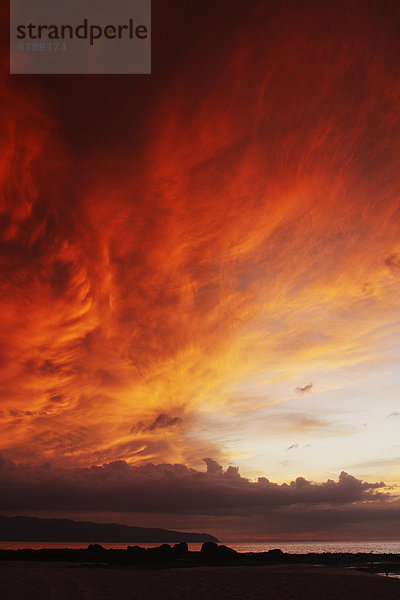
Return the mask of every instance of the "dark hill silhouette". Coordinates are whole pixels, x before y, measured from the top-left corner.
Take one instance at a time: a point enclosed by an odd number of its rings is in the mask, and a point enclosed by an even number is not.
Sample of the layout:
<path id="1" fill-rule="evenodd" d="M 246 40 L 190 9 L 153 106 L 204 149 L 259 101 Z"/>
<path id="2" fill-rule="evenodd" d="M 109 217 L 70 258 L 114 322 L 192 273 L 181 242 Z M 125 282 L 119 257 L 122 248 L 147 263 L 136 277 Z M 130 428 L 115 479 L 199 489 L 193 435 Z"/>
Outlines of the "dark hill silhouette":
<path id="1" fill-rule="evenodd" d="M 61 542 L 184 542 L 198 543 L 219 541 L 210 534 L 180 532 L 154 528 L 145 528 L 121 525 L 113 523 L 107 524 L 75 521 L 67 519 L 44 519 L 24 516 L 10 517 L 0 516 L 0 541 Z"/>

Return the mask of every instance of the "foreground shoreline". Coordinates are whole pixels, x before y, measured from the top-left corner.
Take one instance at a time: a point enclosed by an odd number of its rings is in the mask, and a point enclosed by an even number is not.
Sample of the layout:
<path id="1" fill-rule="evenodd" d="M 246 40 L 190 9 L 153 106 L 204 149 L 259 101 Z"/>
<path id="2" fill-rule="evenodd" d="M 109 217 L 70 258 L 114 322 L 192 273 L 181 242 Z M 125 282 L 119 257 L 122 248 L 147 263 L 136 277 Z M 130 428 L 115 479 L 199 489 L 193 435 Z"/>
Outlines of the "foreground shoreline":
<path id="1" fill-rule="evenodd" d="M 73 549 L 66 547 L 62 549 L 47 548 L 35 549 L 0 550 L 0 562 L 50 562 L 109 567 L 121 567 L 139 569 L 167 569 L 209 567 L 219 567 L 286 566 L 295 565 L 344 568 L 351 568 L 370 573 L 400 573 L 400 554 L 346 553 L 313 553 L 301 554 L 285 553 L 278 549 L 255 553 L 251 552 L 240 553 L 224 545 L 208 542 L 203 544 L 201 551 L 189 551 L 186 543 L 166 544 L 150 548 L 145 548 L 137 545 L 129 546 L 125 549 L 105 548 L 97 544 L 91 544 L 85 549 Z"/>
<path id="2" fill-rule="evenodd" d="M 387 600 L 397 600 L 400 596 L 400 580 L 380 577 L 347 569 L 295 564 L 291 565 L 228 566 L 199 566 L 195 568 L 145 569 L 129 569 L 116 566 L 108 568 L 99 564 L 89 566 L 67 563 L 32 561 L 4 561 L 0 561 L 0 596 L 12 600 L 95 600 L 150 600 L 205 599 L 222 600 L 228 597 L 233 600 L 346 600 L 358 598 L 369 600 L 380 598 Z"/>

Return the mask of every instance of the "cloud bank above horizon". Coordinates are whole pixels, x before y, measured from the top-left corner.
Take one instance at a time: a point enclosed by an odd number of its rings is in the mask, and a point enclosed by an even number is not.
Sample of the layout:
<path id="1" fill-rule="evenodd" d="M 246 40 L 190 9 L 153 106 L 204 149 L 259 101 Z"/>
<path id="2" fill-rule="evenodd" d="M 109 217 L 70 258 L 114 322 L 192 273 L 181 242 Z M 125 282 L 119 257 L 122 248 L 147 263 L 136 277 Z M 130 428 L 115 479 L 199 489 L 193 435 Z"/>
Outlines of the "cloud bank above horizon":
<path id="1" fill-rule="evenodd" d="M 229 466 L 226 470 L 211 458 L 204 458 L 208 470 L 199 471 L 181 464 L 152 464 L 136 467 L 122 461 L 86 468 L 63 469 L 47 464 L 35 467 L 15 463 L 0 457 L 0 485 L 4 492 L 0 500 L 0 512 L 8 514 L 36 514 L 76 515 L 91 518 L 101 515 L 103 520 L 121 519 L 130 524 L 147 523 L 153 526 L 177 526 L 184 529 L 186 522 L 201 525 L 208 519 L 209 525 L 224 537 L 256 534 L 260 539 L 279 534 L 283 536 L 347 535 L 346 530 L 362 523 L 370 525 L 394 523 L 400 512 L 400 502 L 392 498 L 384 482 L 364 482 L 342 471 L 336 481 L 330 479 L 322 483 L 314 483 L 301 477 L 289 483 L 277 484 L 262 476 L 255 482 L 241 476 L 237 467 Z"/>

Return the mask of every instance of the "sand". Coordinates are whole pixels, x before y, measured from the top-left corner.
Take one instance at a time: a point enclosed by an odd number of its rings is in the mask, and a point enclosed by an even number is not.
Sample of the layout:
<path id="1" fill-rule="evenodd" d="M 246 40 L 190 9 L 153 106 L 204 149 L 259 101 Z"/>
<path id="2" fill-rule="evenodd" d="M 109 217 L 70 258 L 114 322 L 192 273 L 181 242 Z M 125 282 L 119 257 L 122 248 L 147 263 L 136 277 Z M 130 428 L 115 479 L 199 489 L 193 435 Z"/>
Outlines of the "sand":
<path id="1" fill-rule="evenodd" d="M 255 567 L 210 567 L 156 570 L 140 570 L 100 567 L 77 567 L 61 563 L 27 562 L 0 562 L 0 598 L 7 600 L 176 600 L 220 599 L 239 600 L 365 600 L 381 598 L 385 600 L 400 599 L 400 580 L 333 568 L 322 568 L 309 566 Z"/>

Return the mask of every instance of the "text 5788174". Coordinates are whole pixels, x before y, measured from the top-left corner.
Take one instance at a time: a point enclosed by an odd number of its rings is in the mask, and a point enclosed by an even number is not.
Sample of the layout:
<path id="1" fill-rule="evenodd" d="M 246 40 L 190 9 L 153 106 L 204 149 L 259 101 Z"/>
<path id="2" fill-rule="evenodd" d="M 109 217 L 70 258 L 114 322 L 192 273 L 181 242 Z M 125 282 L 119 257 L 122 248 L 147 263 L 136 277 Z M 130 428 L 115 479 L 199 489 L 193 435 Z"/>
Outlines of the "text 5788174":
<path id="1" fill-rule="evenodd" d="M 68 48 L 66 43 L 54 42 L 45 42 L 47 43 L 41 42 L 40 43 L 34 42 L 24 42 L 22 43 L 18 43 L 18 51 L 21 52 L 65 52 Z"/>

